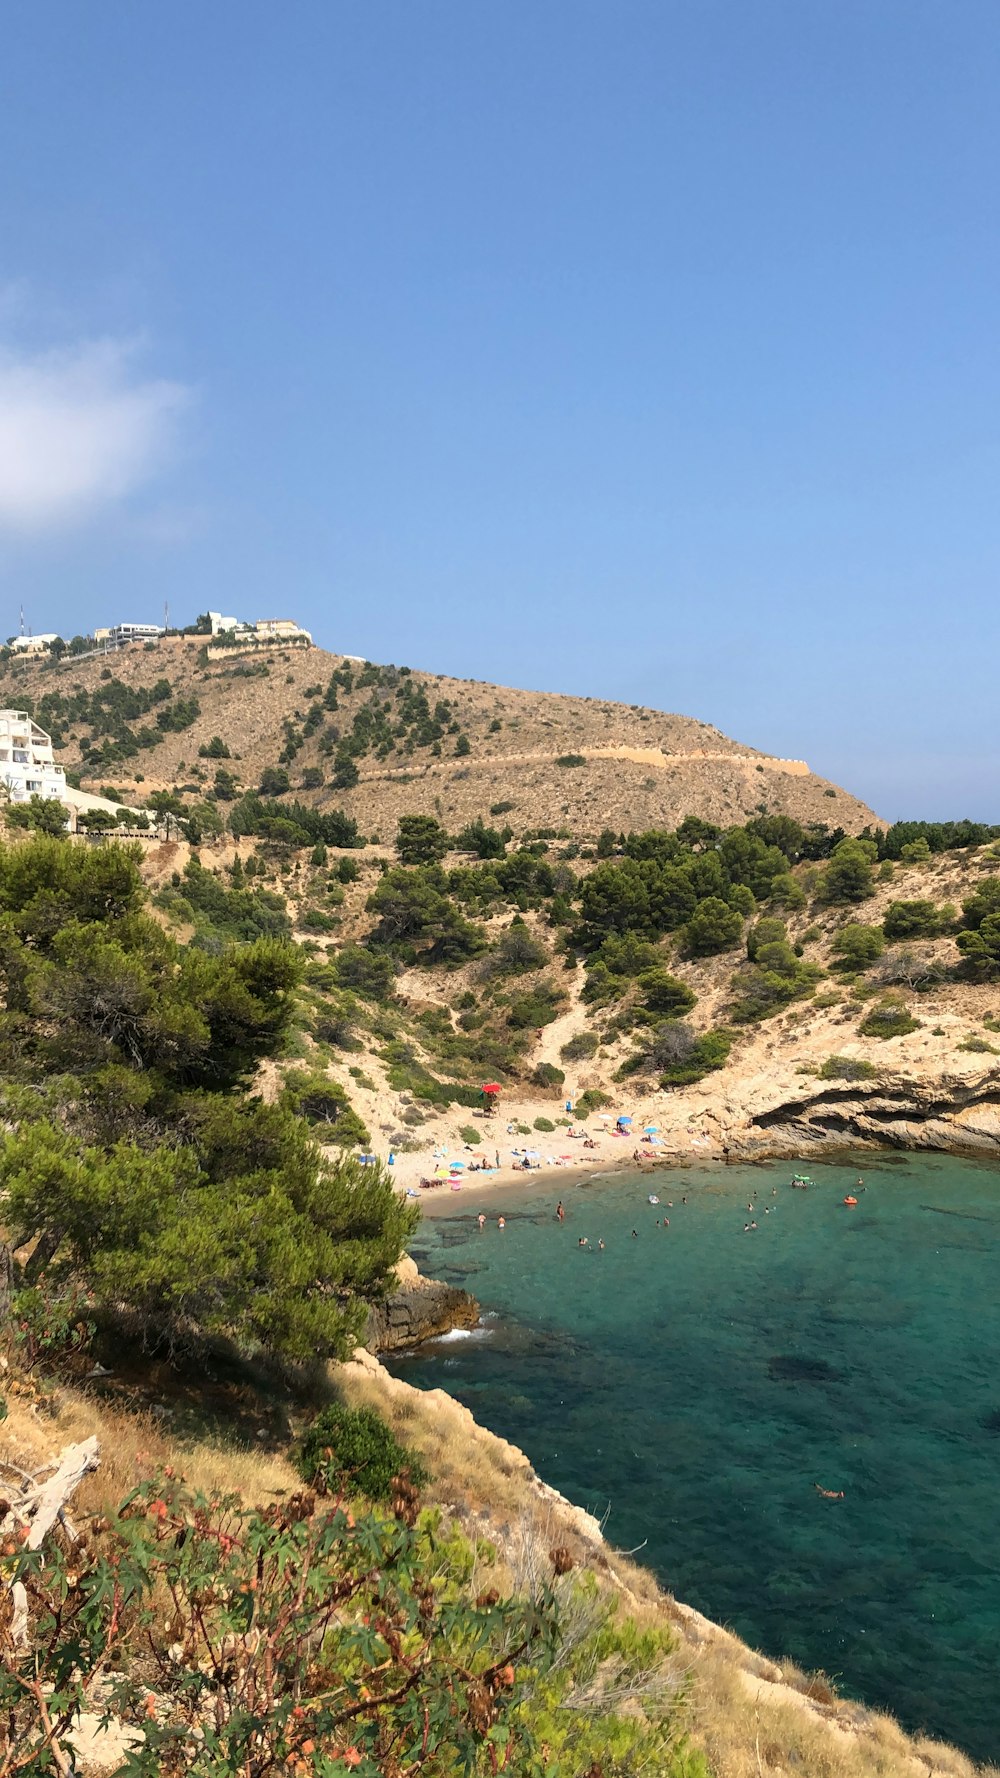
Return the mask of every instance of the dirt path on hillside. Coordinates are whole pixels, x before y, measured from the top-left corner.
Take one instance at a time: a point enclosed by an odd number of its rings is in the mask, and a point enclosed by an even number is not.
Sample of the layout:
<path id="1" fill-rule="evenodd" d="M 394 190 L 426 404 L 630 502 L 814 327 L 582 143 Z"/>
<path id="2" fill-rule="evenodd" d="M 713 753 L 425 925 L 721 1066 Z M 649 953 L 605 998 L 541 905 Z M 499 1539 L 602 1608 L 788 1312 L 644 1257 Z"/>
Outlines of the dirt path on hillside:
<path id="1" fill-rule="evenodd" d="M 537 1040 L 533 1053 L 533 1059 L 536 1065 L 546 1063 L 563 1068 L 575 1068 L 578 1064 L 564 1064 L 560 1059 L 560 1049 L 586 1025 L 581 1003 L 580 990 L 575 981 L 569 988 L 571 1005 L 563 1013 L 543 1029 L 541 1038 Z"/>
<path id="2" fill-rule="evenodd" d="M 724 761 L 728 764 L 777 770 L 795 776 L 809 776 L 811 771 L 805 761 L 778 758 L 761 754 L 702 750 L 690 750 L 669 754 L 658 748 L 623 747 L 583 747 L 577 750 L 587 763 L 606 760 L 627 762 L 665 771 L 689 762 Z M 536 751 L 517 753 L 496 752 L 485 758 L 455 755 L 437 760 L 417 763 L 420 776 L 441 775 L 452 770 L 457 760 L 463 758 L 475 766 L 494 768 L 499 765 L 539 763 L 554 764 L 573 750 L 565 747 L 558 752 Z M 416 769 L 403 766 L 360 774 L 359 782 L 405 781 L 419 774 Z"/>

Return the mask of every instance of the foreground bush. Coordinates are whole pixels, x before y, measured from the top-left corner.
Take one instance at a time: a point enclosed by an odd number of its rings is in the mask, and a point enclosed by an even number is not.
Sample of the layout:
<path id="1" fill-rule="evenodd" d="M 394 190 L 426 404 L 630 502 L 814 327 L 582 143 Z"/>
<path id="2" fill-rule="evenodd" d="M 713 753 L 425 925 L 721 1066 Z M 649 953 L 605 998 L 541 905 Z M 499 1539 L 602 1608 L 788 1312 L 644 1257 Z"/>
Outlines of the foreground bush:
<path id="1" fill-rule="evenodd" d="M 31 1653 L 20 1657 L 7 1636 L 0 1645 L 0 1698 L 9 1771 L 71 1771 L 66 1734 L 77 1708 L 89 1706 L 125 1721 L 137 1734 L 125 1768 L 137 1778 L 224 1778 L 278 1772 L 312 1778 L 491 1771 L 491 1747 L 527 1759 L 532 1741 L 514 1722 L 528 1674 L 547 1667 L 554 1651 L 558 1621 L 551 1593 L 527 1601 L 466 1601 L 428 1539 L 400 1523 L 317 1510 L 315 1497 L 295 1497 L 282 1507 L 248 1510 L 238 1498 L 192 1498 L 167 1480 L 130 1495 L 115 1522 L 93 1525 L 69 1560 L 58 1551 L 16 1554 L 9 1566 L 28 1594 Z"/>
<path id="2" fill-rule="evenodd" d="M 132 1492 L 112 1518 L 89 1521 L 69 1555 L 52 1539 L 41 1553 L 16 1547 L 6 1559 L 8 1579 L 25 1587 L 28 1642 L 19 1648 L 7 1626 L 0 1630 L 0 1704 L 5 1772 L 38 1775 L 76 1770 L 67 1736 L 80 1709 L 123 1723 L 133 1738 L 119 1770 L 136 1778 L 349 1778 L 493 1778 L 576 1778 L 647 1773 L 663 1778 L 707 1778 L 707 1766 L 679 1732 L 685 1677 L 671 1672 L 672 1637 L 667 1629 L 640 1630 L 600 1594 L 591 1575 L 578 1580 L 567 1551 L 532 1548 L 511 1598 L 489 1584 L 490 1545 L 473 1546 L 435 1514 L 418 1515 L 412 1487 L 396 1490 L 392 1519 L 319 1506 L 313 1493 L 262 1508 L 247 1508 L 238 1496 L 191 1496 L 168 1472 Z"/>
<path id="3" fill-rule="evenodd" d="M 397 1439 L 378 1413 L 367 1407 L 353 1409 L 335 1403 L 320 1413 L 302 1441 L 298 1466 L 305 1481 L 331 1495 L 360 1494 L 375 1502 L 391 1498 L 394 1480 L 404 1473 L 415 1487 L 426 1479 L 422 1464 Z"/>

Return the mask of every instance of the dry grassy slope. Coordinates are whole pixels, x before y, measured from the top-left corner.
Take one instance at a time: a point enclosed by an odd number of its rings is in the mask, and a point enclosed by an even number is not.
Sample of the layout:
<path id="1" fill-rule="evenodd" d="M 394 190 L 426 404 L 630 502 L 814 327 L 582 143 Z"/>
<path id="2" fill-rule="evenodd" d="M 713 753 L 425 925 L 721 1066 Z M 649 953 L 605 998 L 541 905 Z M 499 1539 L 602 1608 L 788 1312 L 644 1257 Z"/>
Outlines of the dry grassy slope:
<path id="1" fill-rule="evenodd" d="M 441 1391 L 417 1391 L 360 1353 L 356 1362 L 333 1368 L 334 1389 L 353 1405 L 374 1405 L 424 1458 L 434 1478 L 426 1493 L 472 1537 L 489 1539 L 499 1557 L 489 1570 L 489 1583 L 510 1590 L 549 1570 L 548 1551 L 558 1544 L 569 1548 L 579 1569 L 593 1573 L 599 1592 L 617 1597 L 622 1613 L 646 1627 L 670 1627 L 676 1639 L 678 1664 L 691 1681 L 683 1725 L 706 1754 L 717 1778 L 998 1778 L 994 1768 L 978 1768 L 955 1748 L 903 1733 L 891 1718 L 835 1696 L 826 1684 L 758 1653 L 662 1591 L 651 1574 L 602 1541 L 591 1520 L 540 1482 L 519 1450 L 475 1424 L 468 1410 Z M 252 1502 L 283 1500 L 299 1485 L 274 1406 L 241 1388 L 235 1401 L 213 1404 L 188 1395 L 177 1377 L 151 1369 L 150 1386 L 132 1391 L 128 1410 L 70 1387 L 54 1388 L 41 1412 L 32 1397 L 9 1393 L 9 1416 L 0 1433 L 0 1459 L 33 1470 L 68 1442 L 97 1435 L 102 1467 L 79 1490 L 73 1515 L 113 1511 L 134 1485 L 170 1463 L 182 1471 L 192 1488 L 208 1493 L 236 1491 Z M 114 1724 L 107 1731 L 92 1713 L 77 1741 L 79 1768 L 89 1778 L 120 1769 L 124 1746 Z M 194 1423 L 186 1436 L 176 1429 L 178 1422 Z"/>
<path id="2" fill-rule="evenodd" d="M 596 835 L 605 826 L 628 829 L 675 824 L 690 812 L 723 824 L 742 822 L 762 808 L 855 831 L 877 818 L 863 803 L 794 762 L 774 761 L 695 719 L 599 700 L 520 690 L 420 673 L 430 701 L 448 699 L 472 747 L 468 757 L 454 758 L 455 736 L 446 737 L 443 757 L 434 759 L 428 747 L 378 763 L 371 755 L 361 763 L 361 782 L 354 790 L 302 793 L 308 802 L 347 808 L 368 834 L 391 840 L 400 813 L 431 812 L 454 828 L 502 801 L 514 804 L 504 817 L 517 832 L 540 827 L 566 827 L 581 837 Z M 112 672 L 130 686 L 168 677 L 176 695 L 197 696 L 203 712 L 193 727 L 107 774 L 128 793 L 141 772 L 144 792 L 194 780 L 199 745 L 219 734 L 235 756 L 230 765 L 246 786 L 255 786 L 264 766 L 276 764 L 284 743 L 283 718 L 302 719 L 308 706 L 307 689 L 326 682 L 343 658 L 319 649 L 270 653 L 268 677 L 241 677 L 236 659 L 199 664 L 200 640 L 171 637 L 150 650 L 135 647 L 109 658 Z M 10 665 L 0 683 L 2 700 L 16 706 L 19 691 L 39 698 L 48 690 L 95 689 L 106 662 L 100 657 L 82 663 Z M 370 690 L 340 693 L 339 710 L 329 718 L 344 734 Z M 290 771 L 294 788 L 308 766 L 324 765 L 317 734 L 304 744 Z M 568 752 L 588 755 L 583 767 L 559 767 L 555 758 Z M 59 757 L 70 768 L 80 760 L 75 741 Z M 208 785 L 214 774 L 213 762 L 201 762 Z"/>

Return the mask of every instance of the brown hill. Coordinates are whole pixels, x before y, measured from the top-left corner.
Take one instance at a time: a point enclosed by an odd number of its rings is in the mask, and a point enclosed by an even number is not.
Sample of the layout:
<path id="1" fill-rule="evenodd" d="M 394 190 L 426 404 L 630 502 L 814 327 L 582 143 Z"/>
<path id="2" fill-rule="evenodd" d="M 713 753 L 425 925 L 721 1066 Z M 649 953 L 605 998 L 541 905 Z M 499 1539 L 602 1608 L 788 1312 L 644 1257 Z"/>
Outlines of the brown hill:
<path id="1" fill-rule="evenodd" d="M 355 663 L 319 649 L 269 649 L 254 656 L 206 647 L 201 638 L 172 638 L 83 661 L 8 662 L 0 679 L 0 699 L 15 708 L 29 700 L 42 724 L 53 731 L 66 769 L 80 771 L 85 789 L 115 785 L 131 803 L 155 790 L 190 785 L 192 794 L 211 788 L 219 764 L 246 789 L 256 788 L 266 767 L 285 763 L 293 795 L 322 808 L 341 807 L 356 817 L 366 834 L 390 840 L 400 813 L 432 812 L 452 828 L 495 809 L 517 834 L 547 828 L 568 830 L 581 839 L 614 829 L 672 826 L 689 813 L 728 826 L 765 811 L 856 831 L 878 818 L 857 798 L 813 774 L 803 761 L 775 759 L 738 743 L 703 721 L 641 707 Z M 94 723 L 91 699 L 116 687 L 146 691 L 166 679 L 170 694 L 147 714 L 126 717 L 126 737 L 161 735 L 155 745 L 117 747 L 115 724 Z M 200 711 L 185 727 L 160 733 L 157 714 L 194 698 Z M 355 746 L 356 785 L 337 763 L 345 742 Z M 228 759 L 198 756 L 217 737 L 230 750 Z"/>

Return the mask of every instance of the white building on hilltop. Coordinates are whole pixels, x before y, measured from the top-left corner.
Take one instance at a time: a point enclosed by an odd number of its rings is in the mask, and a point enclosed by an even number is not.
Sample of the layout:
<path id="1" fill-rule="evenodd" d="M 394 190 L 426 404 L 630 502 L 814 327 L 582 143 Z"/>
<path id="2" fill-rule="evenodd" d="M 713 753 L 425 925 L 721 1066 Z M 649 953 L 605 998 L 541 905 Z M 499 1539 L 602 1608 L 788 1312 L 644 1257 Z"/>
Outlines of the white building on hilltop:
<path id="1" fill-rule="evenodd" d="M 299 626 L 293 619 L 265 619 L 256 621 L 253 627 L 255 633 L 258 637 L 288 641 L 304 640 L 311 644 L 312 640 L 311 633 Z"/>
<path id="2" fill-rule="evenodd" d="M 66 782 L 64 769 L 54 763 L 51 737 L 33 723 L 26 713 L 13 710 L 0 710 L 0 789 L 5 785 L 7 798 L 14 803 L 28 802 L 33 795 L 45 798 L 56 798 L 66 804 Z"/>
<path id="3" fill-rule="evenodd" d="M 154 640 L 163 634 L 163 626 L 154 624 L 130 623 L 121 623 L 114 626 L 96 628 L 93 633 L 93 641 L 98 644 L 104 643 L 116 648 L 137 640 Z"/>
<path id="4" fill-rule="evenodd" d="M 31 656 L 48 653 L 52 644 L 60 639 L 56 633 L 48 633 L 36 636 L 15 636 L 8 644 L 14 653 Z"/>

